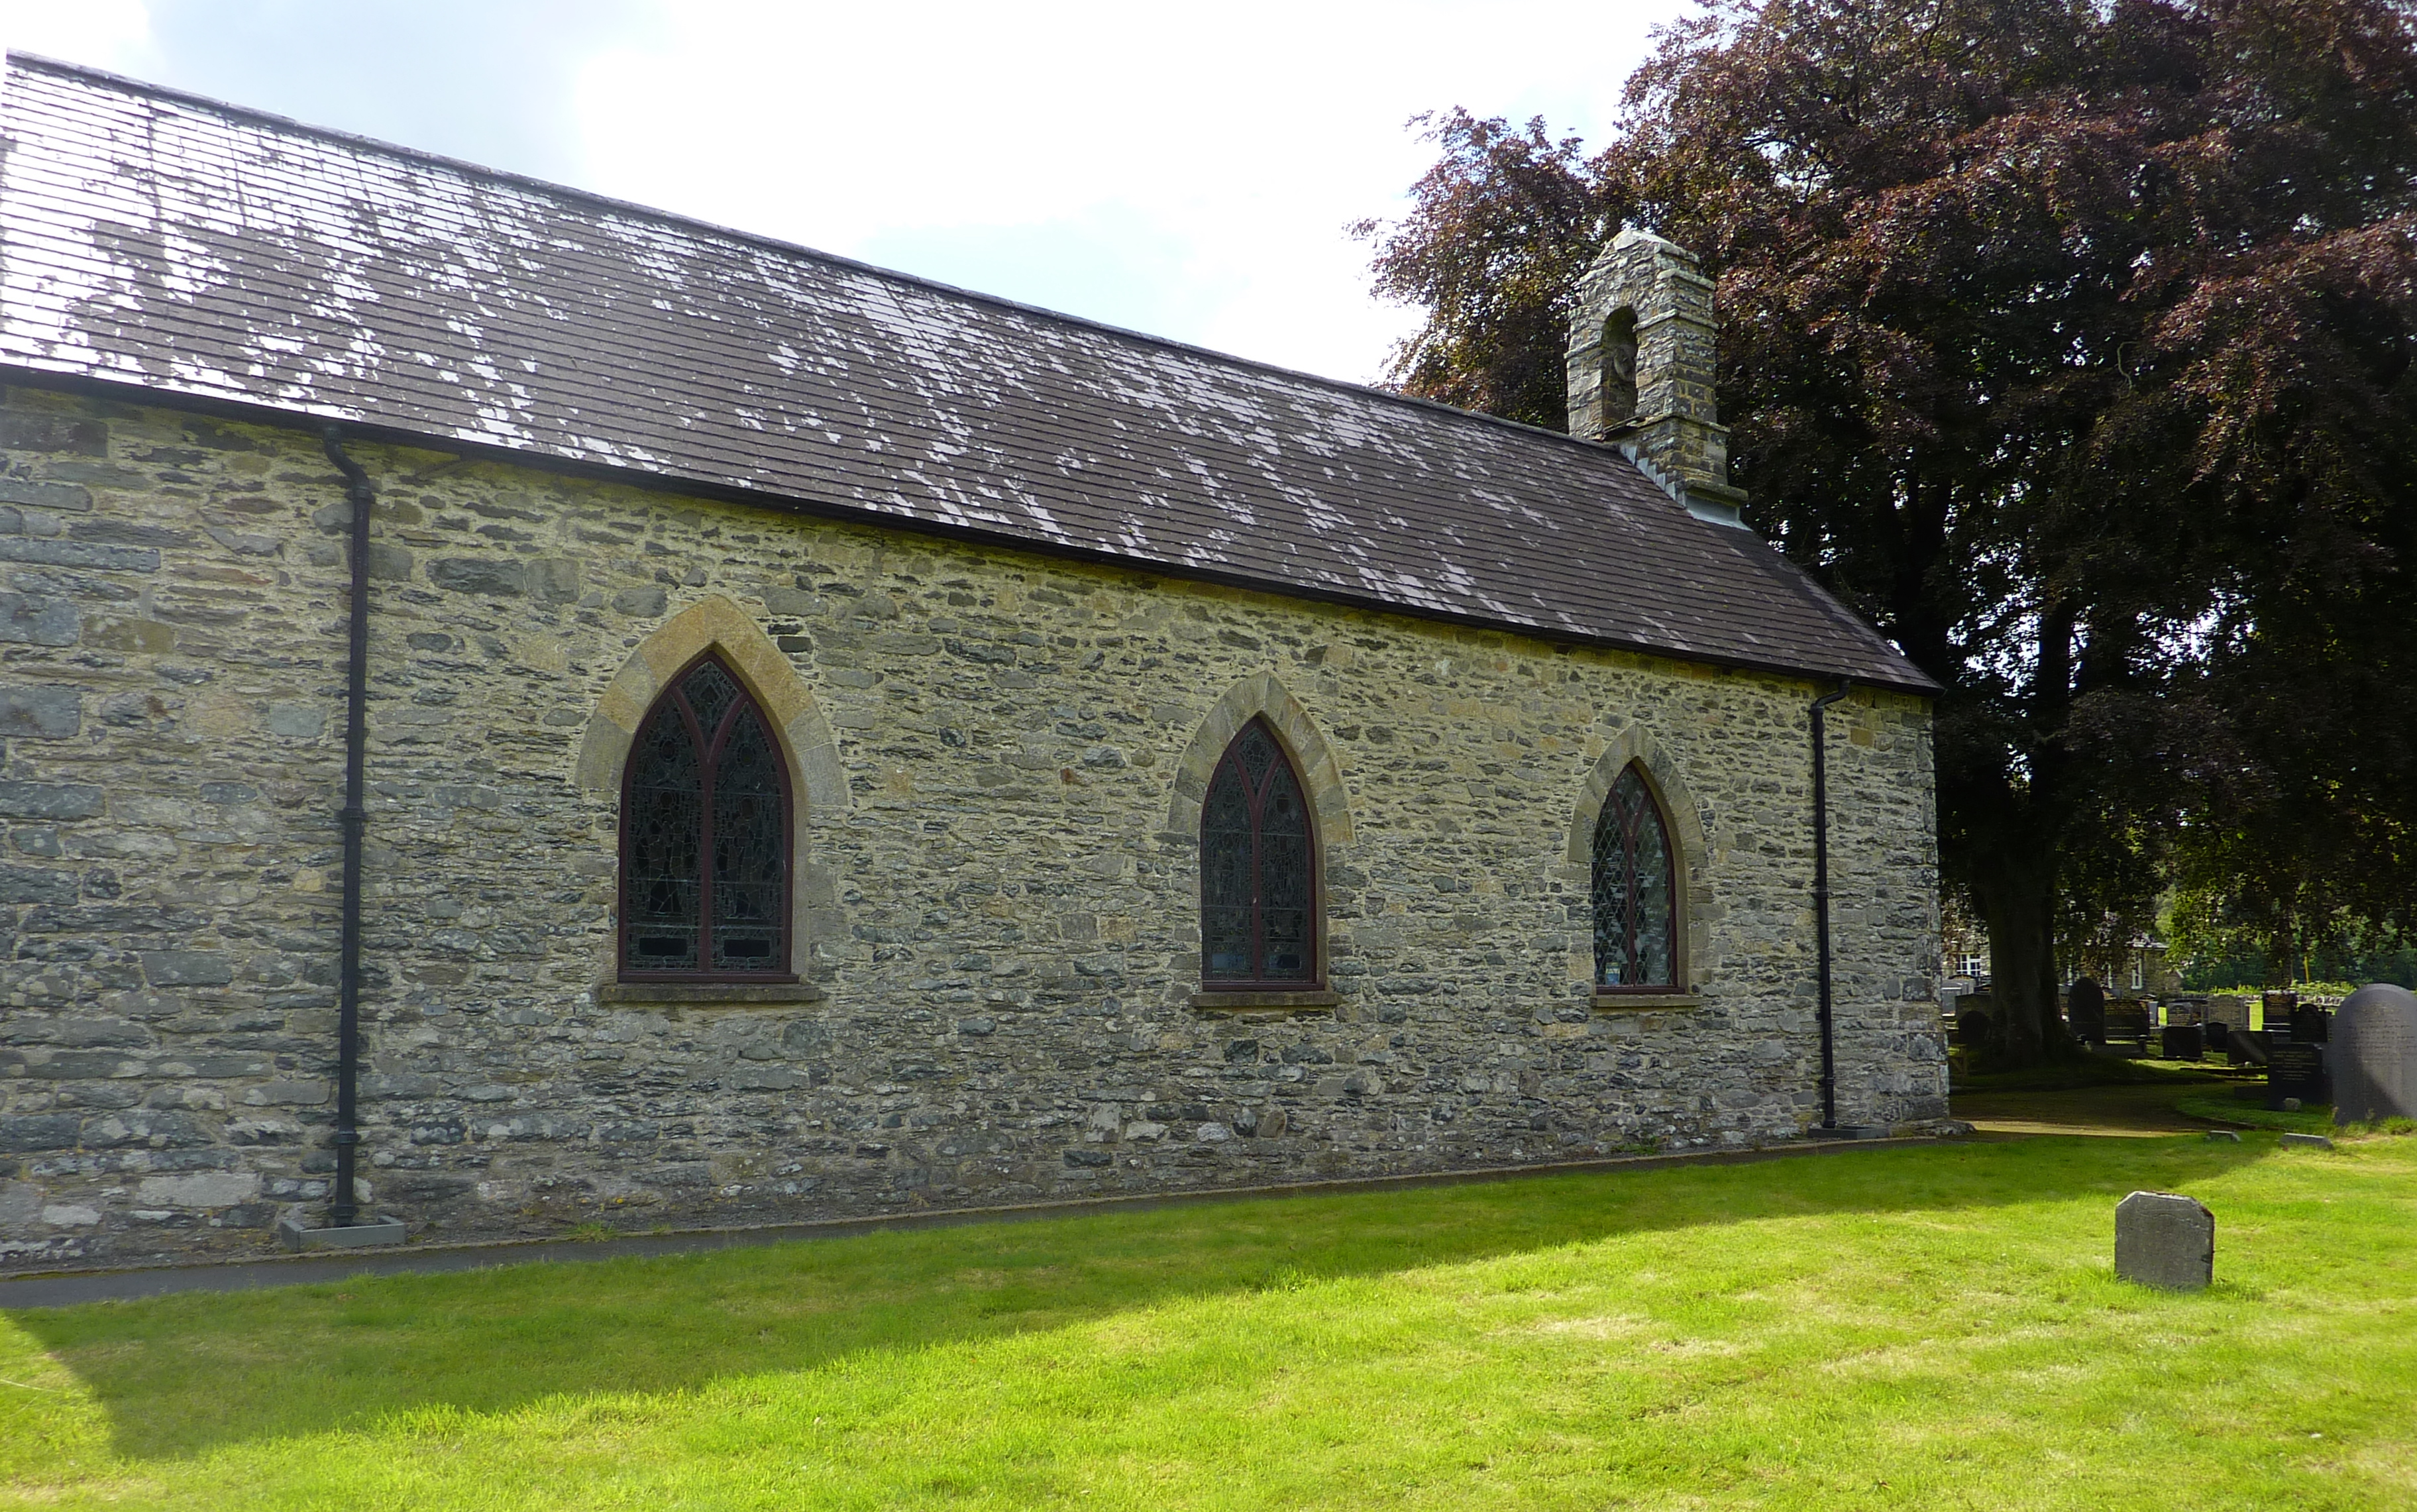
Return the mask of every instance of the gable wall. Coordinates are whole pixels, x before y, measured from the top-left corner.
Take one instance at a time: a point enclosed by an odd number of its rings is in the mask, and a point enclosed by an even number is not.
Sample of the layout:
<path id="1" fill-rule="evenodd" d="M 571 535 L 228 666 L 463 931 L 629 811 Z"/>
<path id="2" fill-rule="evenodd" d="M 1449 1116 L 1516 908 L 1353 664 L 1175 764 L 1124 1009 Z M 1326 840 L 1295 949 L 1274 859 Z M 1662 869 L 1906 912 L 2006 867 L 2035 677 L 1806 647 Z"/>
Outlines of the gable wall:
<path id="1" fill-rule="evenodd" d="M 1505 1164 L 1790 1136 L 1817 1117 L 1804 683 L 1526 639 L 361 444 L 375 487 L 363 1112 L 368 1206 L 448 1238 L 617 1224 L 726 1223 Z M 331 1126 L 343 632 L 342 490 L 312 435 L 16 388 L 0 402 L 0 1268 L 259 1248 L 281 1208 L 323 1201 Z M 600 1001 L 610 970 L 616 792 L 594 769 L 617 683 L 681 612 L 736 613 L 768 638 L 816 729 L 798 898 L 815 1002 L 706 1007 Z M 1920 699 L 1864 692 L 1832 715 L 1841 1121 L 1889 1122 L 1942 1116 L 1929 724 Z M 1345 816 L 1327 819 L 1331 1011 L 1237 1016 L 1197 1009 L 1194 840 L 1168 824 L 1239 689 L 1271 686 L 1318 741 Z M 1568 855 L 1574 813 L 1609 750 L 1646 749 L 1694 804 L 1696 1009 L 1613 1015 L 1589 1007 L 1586 873 Z"/>

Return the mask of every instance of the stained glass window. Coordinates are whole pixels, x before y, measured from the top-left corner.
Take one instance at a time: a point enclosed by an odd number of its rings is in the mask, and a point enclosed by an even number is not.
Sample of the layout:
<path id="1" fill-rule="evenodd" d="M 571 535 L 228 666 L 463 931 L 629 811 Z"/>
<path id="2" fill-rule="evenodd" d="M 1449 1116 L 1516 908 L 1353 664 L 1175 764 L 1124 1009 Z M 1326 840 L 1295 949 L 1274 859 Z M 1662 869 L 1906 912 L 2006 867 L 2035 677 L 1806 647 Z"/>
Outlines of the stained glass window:
<path id="1" fill-rule="evenodd" d="M 1220 984 L 1312 985 L 1316 972 L 1315 849 L 1303 790 L 1285 751 L 1262 721 L 1254 721 L 1229 744 L 1211 779 L 1202 813 L 1203 980 Z"/>
<path id="2" fill-rule="evenodd" d="M 727 977 L 787 975 L 789 800 L 781 755 L 768 723 L 735 675 L 710 656 L 695 664 L 662 695 L 647 716 L 630 754 L 623 815 L 621 960 L 624 973 Z"/>
<path id="3" fill-rule="evenodd" d="M 1592 888 L 1597 985 L 1606 988 L 1676 988 L 1673 868 L 1666 831 L 1658 805 L 1633 764 L 1617 779 L 1599 817 L 1593 849 Z"/>

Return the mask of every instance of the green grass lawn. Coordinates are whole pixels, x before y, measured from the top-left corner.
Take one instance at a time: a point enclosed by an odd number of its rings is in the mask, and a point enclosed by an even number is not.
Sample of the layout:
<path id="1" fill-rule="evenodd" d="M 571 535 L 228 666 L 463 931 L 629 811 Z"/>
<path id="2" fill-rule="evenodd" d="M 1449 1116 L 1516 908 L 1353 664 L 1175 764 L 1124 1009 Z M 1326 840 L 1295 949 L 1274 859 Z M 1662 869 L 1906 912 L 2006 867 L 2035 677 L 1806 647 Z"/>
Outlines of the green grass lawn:
<path id="1" fill-rule="evenodd" d="M 1752 1165 L 1549 1177 L 1457 1188 L 1246 1202 L 803 1244 L 677 1259 L 555 1265 L 0 1314 L 0 1504 L 275 1508 L 1398 1507 L 2404 1508 L 2417 1505 L 2417 1138 L 2377 1138 L 2302 1152 L 2252 1133 L 2239 1145 L 2191 1138 L 2055 1139 L 1861 1151 Z M 2112 1207 L 2133 1188 L 2188 1191 L 2218 1213 L 2218 1287 L 2193 1296 L 2136 1290 L 2111 1276 Z"/>

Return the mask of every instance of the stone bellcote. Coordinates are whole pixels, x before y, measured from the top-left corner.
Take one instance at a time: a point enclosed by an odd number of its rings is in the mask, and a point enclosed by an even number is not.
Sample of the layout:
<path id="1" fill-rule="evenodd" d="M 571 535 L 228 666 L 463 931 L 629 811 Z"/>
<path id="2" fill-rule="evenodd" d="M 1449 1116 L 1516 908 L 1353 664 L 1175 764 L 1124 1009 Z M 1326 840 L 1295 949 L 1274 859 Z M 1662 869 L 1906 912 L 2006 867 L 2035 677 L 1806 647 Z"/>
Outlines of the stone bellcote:
<path id="1" fill-rule="evenodd" d="M 1727 430 L 1718 422 L 1714 388 L 1716 327 L 1711 283 L 1688 251 L 1642 230 L 1624 228 L 1581 279 L 1567 354 L 1569 432 L 1581 438 L 1615 444 L 1696 517 L 1738 527 L 1743 494 L 1730 485 L 1727 474 Z"/>

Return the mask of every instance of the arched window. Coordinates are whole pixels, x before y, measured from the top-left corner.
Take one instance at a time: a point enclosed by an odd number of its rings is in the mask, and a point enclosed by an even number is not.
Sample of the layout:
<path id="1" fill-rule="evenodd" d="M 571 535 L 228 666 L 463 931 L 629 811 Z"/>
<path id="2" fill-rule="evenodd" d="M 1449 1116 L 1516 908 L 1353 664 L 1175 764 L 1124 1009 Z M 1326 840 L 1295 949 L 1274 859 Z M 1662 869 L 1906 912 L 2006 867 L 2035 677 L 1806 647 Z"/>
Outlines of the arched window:
<path id="1" fill-rule="evenodd" d="M 1203 805 L 1201 824 L 1203 982 L 1234 985 L 1315 986 L 1317 973 L 1315 850 L 1304 791 L 1284 748 L 1263 720 L 1253 720 L 1230 743 L 1215 770 Z"/>
<path id="2" fill-rule="evenodd" d="M 1678 990 L 1676 894 L 1671 848 L 1660 808 L 1634 764 L 1623 770 L 1604 802 L 1597 824 L 1593 848 L 1592 886 L 1597 989 L 1602 990 Z"/>
<path id="3" fill-rule="evenodd" d="M 628 756 L 622 811 L 620 963 L 623 976 L 789 981 L 790 800 L 786 770 L 768 721 L 729 667 L 708 653 L 674 680 L 649 712 Z"/>

